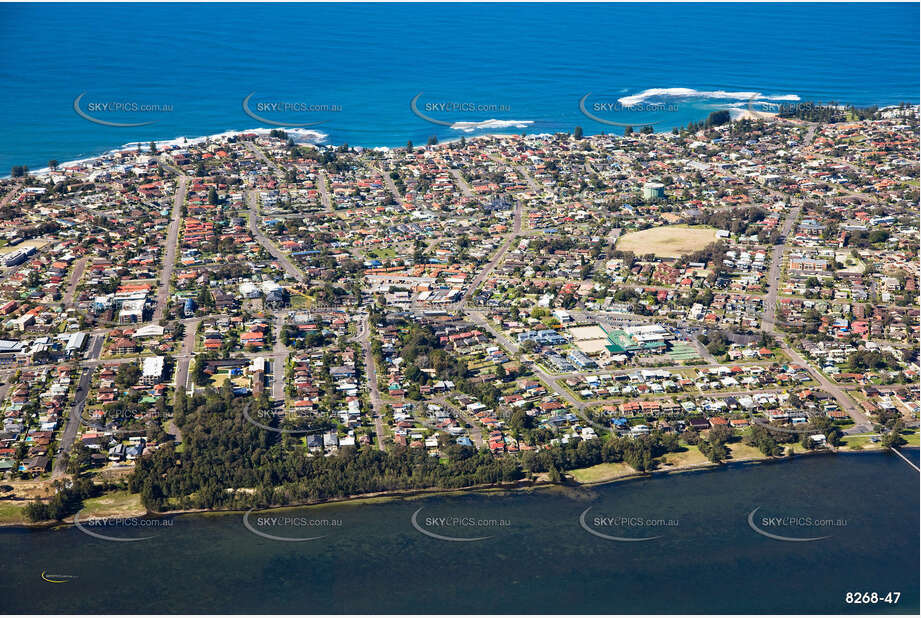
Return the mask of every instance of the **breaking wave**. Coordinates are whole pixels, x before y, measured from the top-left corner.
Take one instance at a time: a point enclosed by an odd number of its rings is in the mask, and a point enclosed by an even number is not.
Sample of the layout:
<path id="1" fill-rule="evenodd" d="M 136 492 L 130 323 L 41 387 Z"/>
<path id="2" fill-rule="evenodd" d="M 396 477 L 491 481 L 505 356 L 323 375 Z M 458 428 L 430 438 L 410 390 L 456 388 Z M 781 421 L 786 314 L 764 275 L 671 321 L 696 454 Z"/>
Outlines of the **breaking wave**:
<path id="1" fill-rule="evenodd" d="M 651 88 L 636 94 L 619 98 L 618 102 L 624 106 L 634 106 L 652 99 L 718 99 L 744 101 L 755 99 L 761 99 L 769 101 L 799 101 L 800 97 L 794 94 L 768 95 L 755 91 L 698 90 L 689 88 Z"/>
<path id="2" fill-rule="evenodd" d="M 534 123 L 534 121 L 528 120 L 503 120 L 492 119 L 478 122 L 455 122 L 451 127 L 451 129 L 467 132 L 472 132 L 477 130 L 490 129 L 517 128 L 526 128 Z"/>

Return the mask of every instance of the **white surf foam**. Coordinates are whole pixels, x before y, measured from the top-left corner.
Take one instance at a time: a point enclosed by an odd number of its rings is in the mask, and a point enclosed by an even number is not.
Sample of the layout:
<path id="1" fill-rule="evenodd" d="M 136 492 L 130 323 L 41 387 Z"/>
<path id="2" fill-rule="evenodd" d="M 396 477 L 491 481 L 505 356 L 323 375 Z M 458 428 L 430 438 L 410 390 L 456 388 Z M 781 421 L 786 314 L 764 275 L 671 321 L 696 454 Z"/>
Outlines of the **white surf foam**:
<path id="1" fill-rule="evenodd" d="M 525 128 L 534 123 L 534 121 L 528 120 L 506 120 L 490 119 L 485 121 L 475 122 L 457 122 L 452 125 L 451 129 L 467 132 L 472 132 L 477 130 L 490 129 L 517 128 Z"/>
<path id="2" fill-rule="evenodd" d="M 121 146 L 104 152 L 98 155 L 71 160 L 58 164 L 58 169 L 69 167 L 84 166 L 98 160 L 104 160 L 122 152 L 137 150 L 148 151 L 151 141 L 155 144 L 157 150 L 161 151 L 192 146 L 210 141 L 215 141 L 248 134 L 267 135 L 274 129 L 262 128 L 244 130 L 230 130 L 215 134 L 192 137 L 180 136 L 173 139 L 129 142 Z M 329 135 L 319 131 L 301 128 L 281 128 L 298 144 L 317 144 L 325 142 Z M 30 170 L 29 175 L 46 176 L 51 170 L 47 167 L 35 170 Z"/>
<path id="3" fill-rule="evenodd" d="M 626 107 L 632 107 L 651 99 L 675 98 L 686 99 L 721 99 L 743 101 L 754 99 L 762 99 L 770 101 L 799 101 L 800 97 L 794 94 L 768 95 L 755 91 L 726 91 L 720 90 L 704 91 L 688 88 L 651 88 L 636 94 L 619 98 L 617 102 Z"/>

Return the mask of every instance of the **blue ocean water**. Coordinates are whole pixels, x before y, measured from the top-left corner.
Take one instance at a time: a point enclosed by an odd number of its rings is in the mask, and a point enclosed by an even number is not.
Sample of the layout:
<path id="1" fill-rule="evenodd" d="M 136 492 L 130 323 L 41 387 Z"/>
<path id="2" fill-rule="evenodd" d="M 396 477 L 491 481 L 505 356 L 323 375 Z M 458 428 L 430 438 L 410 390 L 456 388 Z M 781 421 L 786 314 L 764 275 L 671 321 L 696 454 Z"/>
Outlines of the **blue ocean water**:
<path id="1" fill-rule="evenodd" d="M 246 115 L 241 102 L 253 92 L 248 109 L 262 118 L 285 125 L 322 122 L 308 128 L 328 143 L 377 146 L 423 143 L 433 134 L 444 140 L 485 131 L 484 120 L 496 132 L 570 131 L 581 125 L 586 133 L 623 130 L 588 119 L 578 105 L 587 93 L 586 109 L 596 116 L 624 124 L 655 123 L 657 131 L 685 125 L 719 107 L 808 100 L 881 105 L 919 101 L 919 4 L 613 4 L 413 5 L 78 4 L 4 4 L 0 6 L 0 107 L 7 121 L 0 137 L 0 174 L 18 163 L 40 168 L 50 159 L 65 161 L 95 155 L 133 141 L 164 140 L 273 126 Z M 95 118 L 109 122 L 153 124 L 131 127 L 102 126 L 79 116 L 73 101 L 83 93 L 78 108 Z M 442 124 L 432 124 L 411 112 L 410 101 L 421 92 L 416 109 Z M 160 105 L 161 111 L 142 111 L 141 105 Z M 688 89 L 655 94 L 650 89 Z M 132 111 L 111 111 L 115 104 Z"/>

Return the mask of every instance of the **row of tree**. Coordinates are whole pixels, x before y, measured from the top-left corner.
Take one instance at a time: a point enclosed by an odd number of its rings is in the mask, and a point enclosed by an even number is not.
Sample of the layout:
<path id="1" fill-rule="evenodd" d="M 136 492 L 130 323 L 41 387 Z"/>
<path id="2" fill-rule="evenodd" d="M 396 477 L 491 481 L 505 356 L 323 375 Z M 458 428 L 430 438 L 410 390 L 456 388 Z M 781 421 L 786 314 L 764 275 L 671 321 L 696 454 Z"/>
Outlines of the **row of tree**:
<path id="1" fill-rule="evenodd" d="M 654 470 L 656 456 L 679 449 L 677 436 L 657 432 L 637 439 L 617 438 L 575 441 L 546 450 L 526 453 L 524 457 L 496 457 L 484 450 L 478 451 L 444 439 L 442 448 L 445 460 L 431 457 L 425 450 L 397 448 L 385 453 L 373 448 L 343 448 L 335 455 L 317 458 L 298 445 L 298 438 L 262 429 L 247 421 L 242 412 L 249 405 L 248 415 L 265 424 L 271 423 L 266 399 L 234 398 L 230 392 L 210 389 L 191 398 L 181 397 L 177 402 L 175 420 L 183 436 L 184 446 L 180 453 L 168 442 L 152 455 L 139 460 L 129 481 L 129 490 L 140 493 L 145 506 L 156 511 L 184 508 L 241 508 L 309 502 L 382 491 L 433 488 L 457 488 L 519 480 L 529 474 L 547 472 L 556 479 L 563 471 L 605 462 L 624 462 L 638 470 Z"/>

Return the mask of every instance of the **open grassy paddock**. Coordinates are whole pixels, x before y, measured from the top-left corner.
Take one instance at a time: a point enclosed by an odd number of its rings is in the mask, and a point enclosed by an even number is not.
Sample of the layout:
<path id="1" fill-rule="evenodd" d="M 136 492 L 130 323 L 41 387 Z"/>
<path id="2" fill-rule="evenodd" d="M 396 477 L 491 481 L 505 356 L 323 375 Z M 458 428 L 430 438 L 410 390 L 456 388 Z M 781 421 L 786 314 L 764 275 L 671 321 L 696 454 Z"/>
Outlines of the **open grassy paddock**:
<path id="1" fill-rule="evenodd" d="M 674 225 L 672 226 L 661 226 L 626 234 L 617 240 L 616 249 L 620 251 L 630 251 L 637 255 L 645 255 L 650 253 L 663 258 L 675 258 L 698 251 L 716 241 L 716 229 L 708 226 L 694 226 Z"/>

